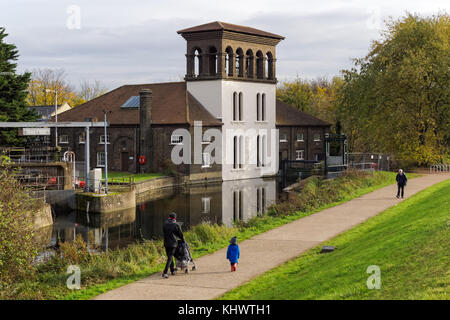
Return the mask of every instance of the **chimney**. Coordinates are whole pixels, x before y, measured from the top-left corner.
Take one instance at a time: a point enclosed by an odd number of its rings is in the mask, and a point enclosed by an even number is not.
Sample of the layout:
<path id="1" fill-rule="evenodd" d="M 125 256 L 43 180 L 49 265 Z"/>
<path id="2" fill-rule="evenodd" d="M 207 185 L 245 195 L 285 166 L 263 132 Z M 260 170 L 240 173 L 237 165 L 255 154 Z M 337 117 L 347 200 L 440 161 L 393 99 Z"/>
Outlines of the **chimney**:
<path id="1" fill-rule="evenodd" d="M 143 89 L 139 92 L 140 98 L 140 139 L 139 144 L 140 156 L 144 156 L 146 160 L 145 164 L 140 165 L 140 172 L 145 173 L 150 172 L 150 164 L 153 159 L 151 154 L 152 148 L 152 130 L 151 126 L 152 122 L 151 118 L 152 108 L 152 89 Z"/>

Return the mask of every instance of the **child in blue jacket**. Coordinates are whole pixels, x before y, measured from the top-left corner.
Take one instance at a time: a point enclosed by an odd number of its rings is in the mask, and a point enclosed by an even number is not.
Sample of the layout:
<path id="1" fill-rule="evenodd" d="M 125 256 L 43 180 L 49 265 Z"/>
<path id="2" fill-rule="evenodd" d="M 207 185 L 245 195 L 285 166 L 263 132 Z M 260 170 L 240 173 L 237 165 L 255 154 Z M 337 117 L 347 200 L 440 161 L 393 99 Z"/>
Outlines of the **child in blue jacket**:
<path id="1" fill-rule="evenodd" d="M 230 243 L 230 245 L 228 247 L 227 254 L 227 258 L 230 262 L 231 266 L 231 272 L 232 272 L 236 271 L 239 257 L 240 257 L 240 250 L 238 245 L 237 244 L 237 239 L 238 238 L 234 237 L 229 241 Z"/>

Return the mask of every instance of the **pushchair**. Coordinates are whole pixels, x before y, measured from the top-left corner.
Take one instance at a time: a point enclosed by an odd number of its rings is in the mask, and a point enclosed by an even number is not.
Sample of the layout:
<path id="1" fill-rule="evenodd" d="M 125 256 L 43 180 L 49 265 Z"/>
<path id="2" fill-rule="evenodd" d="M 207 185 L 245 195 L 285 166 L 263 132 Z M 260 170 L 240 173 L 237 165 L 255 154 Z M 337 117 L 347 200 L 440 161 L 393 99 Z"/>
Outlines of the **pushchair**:
<path id="1" fill-rule="evenodd" d="M 190 252 L 190 248 L 187 242 L 179 240 L 178 241 L 178 245 L 175 251 L 174 257 L 175 257 L 176 264 L 176 268 L 182 270 L 186 273 L 190 272 L 189 271 L 189 264 L 191 263 L 193 264 L 192 269 L 192 271 L 196 270 L 196 268 L 194 260 L 193 260 Z"/>

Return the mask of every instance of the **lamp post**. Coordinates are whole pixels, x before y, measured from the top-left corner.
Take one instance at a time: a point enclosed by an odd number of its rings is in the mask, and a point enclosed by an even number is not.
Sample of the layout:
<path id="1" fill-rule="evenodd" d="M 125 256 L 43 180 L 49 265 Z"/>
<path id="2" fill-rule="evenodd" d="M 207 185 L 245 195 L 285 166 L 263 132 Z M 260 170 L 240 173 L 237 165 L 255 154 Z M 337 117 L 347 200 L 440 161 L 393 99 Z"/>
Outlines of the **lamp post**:
<path id="1" fill-rule="evenodd" d="M 58 122 L 57 113 L 57 92 L 56 90 L 46 89 L 45 90 L 46 93 L 53 92 L 55 93 L 55 122 Z M 58 147 L 58 138 L 57 127 L 55 127 L 55 147 Z"/>

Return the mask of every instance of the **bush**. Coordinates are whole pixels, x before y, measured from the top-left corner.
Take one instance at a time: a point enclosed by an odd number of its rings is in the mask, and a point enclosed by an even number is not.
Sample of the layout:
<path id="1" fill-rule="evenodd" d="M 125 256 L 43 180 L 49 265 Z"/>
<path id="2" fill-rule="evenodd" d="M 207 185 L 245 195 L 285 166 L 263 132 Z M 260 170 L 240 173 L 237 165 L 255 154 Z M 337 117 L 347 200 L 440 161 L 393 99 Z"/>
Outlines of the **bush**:
<path id="1" fill-rule="evenodd" d="M 32 263 L 36 256 L 37 250 L 33 242 L 33 223 L 32 218 L 34 213 L 39 208 L 40 204 L 30 196 L 14 177 L 14 173 L 8 165 L 8 158 L 1 155 L 0 160 L 0 290 L 2 296 L 13 295 L 13 285 L 16 280 L 26 278 L 31 276 L 33 272 Z"/>

